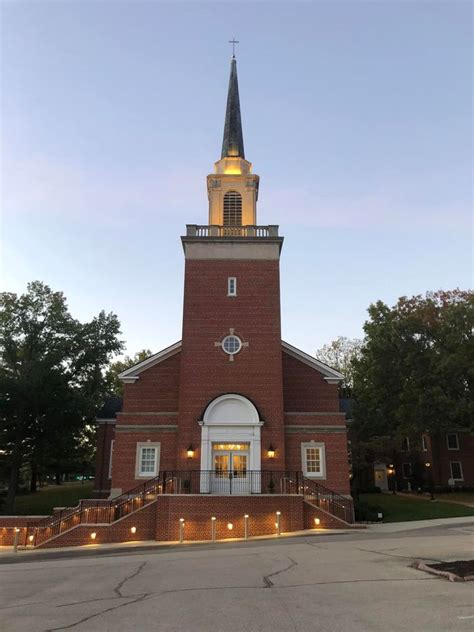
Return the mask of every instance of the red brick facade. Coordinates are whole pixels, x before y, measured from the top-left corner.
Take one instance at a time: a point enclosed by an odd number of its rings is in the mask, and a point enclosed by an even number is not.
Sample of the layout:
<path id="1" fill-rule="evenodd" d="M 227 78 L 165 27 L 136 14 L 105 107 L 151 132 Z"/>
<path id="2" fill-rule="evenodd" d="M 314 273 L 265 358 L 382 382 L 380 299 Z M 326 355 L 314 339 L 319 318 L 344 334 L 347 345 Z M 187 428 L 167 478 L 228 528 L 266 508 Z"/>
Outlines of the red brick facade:
<path id="1" fill-rule="evenodd" d="M 210 401 L 225 393 L 238 393 L 252 401 L 264 422 L 261 433 L 262 448 L 262 469 L 285 470 L 283 426 L 282 365 L 280 318 L 279 261 L 186 260 L 181 375 L 177 469 L 189 469 L 185 448 L 191 443 L 198 447 L 201 442 L 201 429 L 197 423 Z M 214 344 L 224 338 L 231 328 L 249 346 L 236 355 L 234 361 L 229 361 L 229 356 Z M 236 277 L 238 290 L 235 297 L 227 296 L 227 277 Z M 265 449 L 271 444 L 276 448 L 275 459 L 267 459 Z M 199 463 L 199 450 L 195 457 Z"/>
<path id="2" fill-rule="evenodd" d="M 314 360 L 281 342 L 280 320 L 279 258 L 212 259 L 213 244 L 209 242 L 209 257 L 186 257 L 183 324 L 183 341 L 158 355 L 124 383 L 123 409 L 117 414 L 115 432 L 109 420 L 100 425 L 98 434 L 96 496 L 116 495 L 139 485 L 145 479 L 137 475 L 137 444 L 149 443 L 160 446 L 159 471 L 202 469 L 201 440 L 203 415 L 210 403 L 224 394 L 235 393 L 253 403 L 260 419 L 260 470 L 303 471 L 302 445 L 312 442 L 324 447 L 325 473 L 318 481 L 339 494 L 350 495 L 345 417 L 339 410 L 337 380 L 327 378 L 328 373 L 314 365 Z M 240 337 L 245 346 L 231 360 L 219 345 L 229 331 Z M 237 280 L 237 296 L 228 296 L 227 286 L 229 276 Z M 112 439 L 114 443 L 110 480 L 108 476 Z M 188 447 L 193 447 L 193 457 L 188 459 Z M 270 446 L 275 452 L 271 459 L 268 452 Z M 212 463 L 204 469 L 212 469 Z"/>
<path id="3" fill-rule="evenodd" d="M 278 520 L 281 534 L 308 529 L 338 529 L 351 527 L 347 523 L 303 500 L 301 495 L 275 495 L 269 496 L 238 496 L 168 495 L 159 496 L 154 502 L 111 524 L 92 522 L 80 524 L 38 544 L 36 548 L 50 548 L 117 543 L 128 543 L 151 540 L 176 542 L 180 540 L 180 519 L 184 520 L 183 535 L 185 541 L 204 541 L 237 538 L 278 535 Z M 0 517 L 0 546 L 13 546 L 15 531 L 14 524 L 19 530 L 19 546 L 33 546 L 27 537 L 26 524 L 35 522 L 34 517 Z M 214 537 L 212 522 L 215 517 Z"/>

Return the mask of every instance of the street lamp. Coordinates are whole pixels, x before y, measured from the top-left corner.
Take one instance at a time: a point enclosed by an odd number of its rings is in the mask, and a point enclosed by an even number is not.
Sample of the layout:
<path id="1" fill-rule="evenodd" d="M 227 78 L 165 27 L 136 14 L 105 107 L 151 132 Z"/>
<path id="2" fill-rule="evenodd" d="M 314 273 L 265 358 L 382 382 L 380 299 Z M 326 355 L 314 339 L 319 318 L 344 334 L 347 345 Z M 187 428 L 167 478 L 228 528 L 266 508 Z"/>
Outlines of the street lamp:
<path id="1" fill-rule="evenodd" d="M 387 473 L 392 476 L 392 483 L 393 485 L 392 494 L 396 494 L 398 492 L 397 491 L 396 470 L 394 464 L 390 464 L 388 468 L 387 469 Z"/>

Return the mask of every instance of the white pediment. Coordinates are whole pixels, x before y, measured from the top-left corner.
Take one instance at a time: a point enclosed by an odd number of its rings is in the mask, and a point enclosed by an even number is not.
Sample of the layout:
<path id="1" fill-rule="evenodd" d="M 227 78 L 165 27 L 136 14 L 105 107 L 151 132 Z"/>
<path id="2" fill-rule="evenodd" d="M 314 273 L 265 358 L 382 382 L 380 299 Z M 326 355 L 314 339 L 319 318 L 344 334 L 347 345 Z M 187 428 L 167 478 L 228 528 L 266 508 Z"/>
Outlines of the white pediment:
<path id="1" fill-rule="evenodd" d="M 249 425 L 258 424 L 260 421 L 258 411 L 250 400 L 238 394 L 225 394 L 213 400 L 208 406 L 204 414 L 203 421 L 204 425 L 238 425 L 242 424 Z"/>

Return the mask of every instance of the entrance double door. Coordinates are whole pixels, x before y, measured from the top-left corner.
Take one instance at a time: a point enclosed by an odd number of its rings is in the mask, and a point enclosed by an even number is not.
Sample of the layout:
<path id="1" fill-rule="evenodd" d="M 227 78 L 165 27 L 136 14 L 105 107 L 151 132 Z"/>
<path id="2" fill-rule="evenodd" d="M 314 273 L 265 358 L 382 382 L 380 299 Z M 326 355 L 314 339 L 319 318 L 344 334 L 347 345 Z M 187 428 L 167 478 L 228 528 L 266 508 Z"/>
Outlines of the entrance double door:
<path id="1" fill-rule="evenodd" d="M 250 445 L 248 443 L 220 444 L 213 444 L 213 470 L 211 476 L 211 492 L 215 493 L 228 494 L 250 493 L 250 473 L 248 469 Z"/>

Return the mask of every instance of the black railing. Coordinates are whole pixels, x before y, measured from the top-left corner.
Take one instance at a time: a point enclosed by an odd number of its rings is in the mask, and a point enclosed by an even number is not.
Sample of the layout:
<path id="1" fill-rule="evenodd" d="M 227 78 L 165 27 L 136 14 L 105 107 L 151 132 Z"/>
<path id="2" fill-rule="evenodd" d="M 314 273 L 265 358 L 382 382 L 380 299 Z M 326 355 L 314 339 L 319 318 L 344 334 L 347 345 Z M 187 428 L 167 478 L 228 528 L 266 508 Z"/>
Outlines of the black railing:
<path id="1" fill-rule="evenodd" d="M 304 499 L 314 505 L 332 515 L 343 520 L 348 523 L 353 523 L 353 506 L 351 500 L 325 487 L 315 480 L 303 476 L 302 491 Z"/>
<path id="2" fill-rule="evenodd" d="M 25 544 L 36 546 L 81 524 L 111 524 L 155 501 L 158 495 L 167 494 L 214 494 L 219 495 L 278 494 L 303 495 L 304 499 L 327 512 L 348 522 L 352 522 L 352 504 L 349 500 L 314 481 L 303 476 L 301 472 L 236 470 L 232 471 L 210 470 L 191 470 L 187 471 L 163 471 L 156 477 L 145 482 L 113 499 L 107 500 L 83 500 L 75 507 L 65 509 L 37 523 L 28 523 Z"/>

